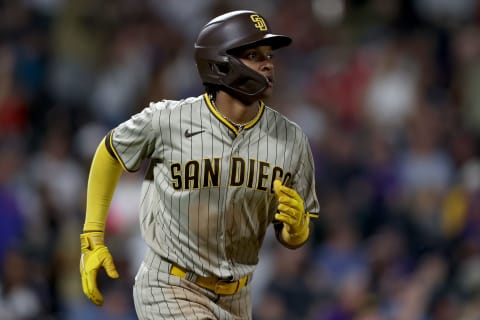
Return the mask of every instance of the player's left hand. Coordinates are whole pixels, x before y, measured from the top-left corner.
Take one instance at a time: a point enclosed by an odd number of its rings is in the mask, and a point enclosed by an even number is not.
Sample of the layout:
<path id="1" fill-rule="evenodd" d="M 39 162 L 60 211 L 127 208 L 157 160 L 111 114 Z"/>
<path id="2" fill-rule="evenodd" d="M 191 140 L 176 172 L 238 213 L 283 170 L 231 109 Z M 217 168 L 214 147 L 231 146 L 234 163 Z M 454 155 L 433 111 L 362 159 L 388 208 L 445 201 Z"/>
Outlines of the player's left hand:
<path id="1" fill-rule="evenodd" d="M 278 211 L 275 215 L 275 219 L 278 221 L 283 222 L 283 227 L 281 232 L 281 236 L 284 242 L 293 248 L 300 246 L 308 239 L 310 232 L 310 217 L 317 217 L 319 216 L 305 211 L 303 199 L 300 196 L 295 190 L 283 185 L 280 180 L 275 180 L 273 185 L 275 194 L 279 203 L 277 207 Z"/>
<path id="2" fill-rule="evenodd" d="M 283 185 L 280 180 L 275 180 L 273 185 L 275 194 L 279 203 L 278 207 L 278 211 L 275 216 L 275 219 L 279 221 L 284 223 L 285 227 L 290 234 L 298 233 L 298 232 L 303 230 L 305 227 L 306 218 L 303 199 L 300 196 L 295 190 L 290 188 Z"/>
<path id="3" fill-rule="evenodd" d="M 104 300 L 102 295 L 98 289 L 96 280 L 99 269 L 103 267 L 110 278 L 118 278 L 119 276 L 114 264 L 113 259 L 108 249 L 104 244 L 104 232 L 88 232 L 80 235 L 81 245 L 80 274 L 81 274 L 82 286 L 84 294 L 95 304 L 101 306 Z"/>

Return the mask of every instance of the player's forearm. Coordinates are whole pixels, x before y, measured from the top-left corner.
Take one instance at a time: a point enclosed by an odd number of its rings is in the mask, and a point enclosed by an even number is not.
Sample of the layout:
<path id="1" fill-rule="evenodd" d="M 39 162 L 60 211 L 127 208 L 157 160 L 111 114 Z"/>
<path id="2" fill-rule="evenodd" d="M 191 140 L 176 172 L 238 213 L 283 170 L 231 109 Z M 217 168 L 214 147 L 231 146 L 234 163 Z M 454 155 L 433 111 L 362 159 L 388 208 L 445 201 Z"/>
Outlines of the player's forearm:
<path id="1" fill-rule="evenodd" d="M 109 207 L 117 184 L 122 172 L 122 168 L 118 160 L 109 153 L 105 145 L 105 139 L 103 139 L 99 145 L 93 158 L 88 179 L 86 210 L 85 221 L 83 231 L 104 231 Z"/>

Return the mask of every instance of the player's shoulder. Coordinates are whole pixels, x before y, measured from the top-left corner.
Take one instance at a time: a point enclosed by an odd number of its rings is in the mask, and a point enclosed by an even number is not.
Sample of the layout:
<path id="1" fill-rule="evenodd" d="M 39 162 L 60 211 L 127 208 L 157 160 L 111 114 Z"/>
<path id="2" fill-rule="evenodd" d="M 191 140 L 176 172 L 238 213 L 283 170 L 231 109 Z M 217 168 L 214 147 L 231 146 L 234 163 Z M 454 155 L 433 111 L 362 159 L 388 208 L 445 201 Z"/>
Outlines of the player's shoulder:
<path id="1" fill-rule="evenodd" d="M 178 100 L 175 100 L 163 99 L 159 101 L 154 102 L 150 102 L 149 107 L 149 108 L 160 111 L 172 111 L 180 109 L 185 106 L 190 106 L 193 104 L 201 104 L 202 102 L 203 97 L 201 96 L 198 96 L 194 97 L 190 97 Z"/>
<path id="2" fill-rule="evenodd" d="M 290 119 L 285 115 L 277 110 L 273 107 L 265 105 L 265 111 L 264 111 L 268 121 L 271 123 L 275 123 L 276 125 L 280 125 L 288 129 L 303 132 L 302 128 L 297 123 Z"/>

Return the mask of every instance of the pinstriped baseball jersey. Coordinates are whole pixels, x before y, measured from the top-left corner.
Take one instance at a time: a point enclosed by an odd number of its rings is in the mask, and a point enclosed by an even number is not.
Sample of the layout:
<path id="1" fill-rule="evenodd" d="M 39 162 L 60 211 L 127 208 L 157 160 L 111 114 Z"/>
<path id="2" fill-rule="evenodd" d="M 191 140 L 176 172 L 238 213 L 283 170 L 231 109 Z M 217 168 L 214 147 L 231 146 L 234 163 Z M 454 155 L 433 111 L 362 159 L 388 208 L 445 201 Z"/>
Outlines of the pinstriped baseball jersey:
<path id="1" fill-rule="evenodd" d="M 140 221 L 142 234 L 148 246 L 161 257 L 199 275 L 238 279 L 253 272 L 258 261 L 258 254 L 268 226 L 274 220 L 277 204 L 273 189 L 273 181 L 278 177 L 285 184 L 296 190 L 305 201 L 305 209 L 309 212 L 319 212 L 319 206 L 315 190 L 313 158 L 307 138 L 299 127 L 274 110 L 262 103 L 255 119 L 240 131 L 217 112 L 207 94 L 178 101 L 165 100 L 154 103 L 114 129 L 110 134 L 107 144 L 121 162 L 125 170 L 134 171 L 139 169 L 144 158 L 151 160 L 141 190 Z"/>

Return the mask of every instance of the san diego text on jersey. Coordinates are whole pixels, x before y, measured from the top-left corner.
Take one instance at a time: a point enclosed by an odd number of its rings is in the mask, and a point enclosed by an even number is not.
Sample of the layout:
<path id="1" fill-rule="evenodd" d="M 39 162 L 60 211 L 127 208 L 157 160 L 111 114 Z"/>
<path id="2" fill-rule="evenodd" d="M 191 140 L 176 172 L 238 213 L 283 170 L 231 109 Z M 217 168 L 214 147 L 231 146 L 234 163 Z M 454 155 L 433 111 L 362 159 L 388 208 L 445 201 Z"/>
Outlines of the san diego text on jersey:
<path id="1" fill-rule="evenodd" d="M 291 173 L 278 166 L 273 165 L 268 162 L 255 159 L 245 159 L 241 157 L 233 156 L 230 159 L 230 167 L 228 179 L 228 187 L 239 187 L 243 186 L 261 191 L 268 191 L 273 192 L 273 181 L 276 179 L 281 179 L 285 185 L 291 177 Z M 219 156 L 214 158 L 205 158 L 201 160 L 190 160 L 184 163 L 174 162 L 170 164 L 170 170 L 172 178 L 172 187 L 176 190 L 188 190 L 213 187 L 219 187 L 222 185 L 221 180 L 221 166 L 222 160 Z"/>

